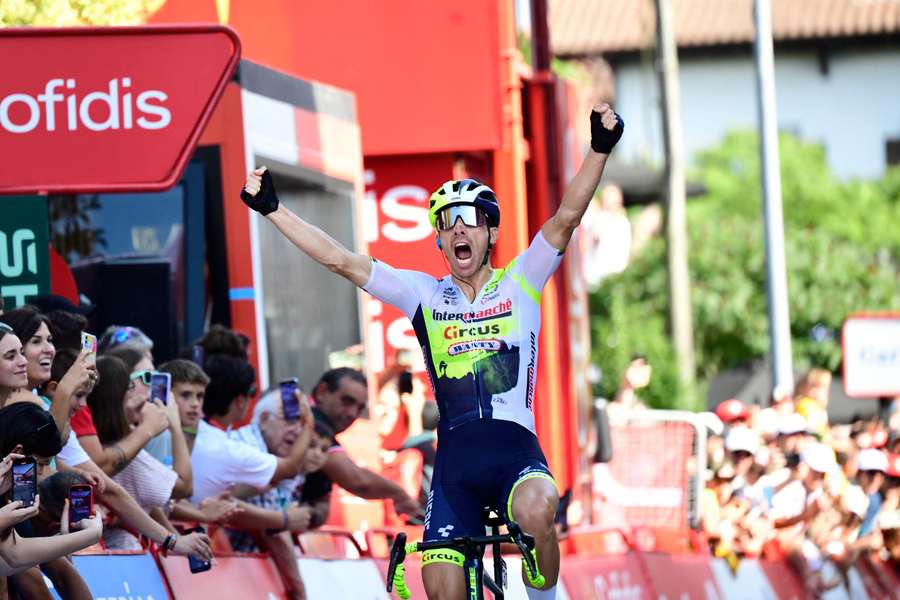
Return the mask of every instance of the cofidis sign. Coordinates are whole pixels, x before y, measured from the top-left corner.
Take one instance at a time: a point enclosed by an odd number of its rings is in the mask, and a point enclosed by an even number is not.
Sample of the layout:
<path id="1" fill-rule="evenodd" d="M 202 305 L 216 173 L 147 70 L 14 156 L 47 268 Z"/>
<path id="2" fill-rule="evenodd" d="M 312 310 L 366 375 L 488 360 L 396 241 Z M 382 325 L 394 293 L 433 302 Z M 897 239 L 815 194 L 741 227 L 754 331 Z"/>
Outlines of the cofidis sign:
<path id="1" fill-rule="evenodd" d="M 203 129 L 237 64 L 240 47 L 236 34 L 226 27 L 216 26 L 44 29 L 0 29 L 0 64 L 4 65 L 0 86 L 0 151 L 4 164 L 0 172 L 0 193 L 57 192 L 157 191 L 169 188 L 178 180 Z"/>

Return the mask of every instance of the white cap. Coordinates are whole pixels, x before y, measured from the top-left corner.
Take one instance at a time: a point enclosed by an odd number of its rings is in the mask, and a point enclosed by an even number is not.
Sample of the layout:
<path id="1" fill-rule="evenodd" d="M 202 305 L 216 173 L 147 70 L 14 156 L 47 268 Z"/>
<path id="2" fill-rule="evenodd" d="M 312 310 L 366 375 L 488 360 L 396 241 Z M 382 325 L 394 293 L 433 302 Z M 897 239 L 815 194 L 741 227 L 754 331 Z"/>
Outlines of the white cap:
<path id="1" fill-rule="evenodd" d="M 806 445 L 801 454 L 801 458 L 804 463 L 808 465 L 810 469 L 820 473 L 826 474 L 830 472 L 835 468 L 836 464 L 834 453 L 831 448 L 821 443 L 813 442 Z"/>
<path id="2" fill-rule="evenodd" d="M 796 413 L 792 413 L 782 418 L 778 426 L 778 435 L 790 435 L 800 433 L 806 433 L 808 429 L 807 421 L 803 416 Z"/>
<path id="3" fill-rule="evenodd" d="M 848 510 L 862 519 L 865 518 L 869 503 L 869 500 L 862 488 L 856 484 L 848 487 L 844 493 L 844 497 Z"/>
<path id="4" fill-rule="evenodd" d="M 857 457 L 857 468 L 861 471 L 877 471 L 886 472 L 888 465 L 887 457 L 882 451 L 870 448 L 867 448 L 860 451 Z"/>
<path id="5" fill-rule="evenodd" d="M 709 411 L 697 413 L 697 418 L 702 425 L 709 429 L 712 434 L 716 436 L 721 436 L 724 430 L 724 426 L 720 418 L 714 413 Z"/>
<path id="6" fill-rule="evenodd" d="M 755 455 L 759 447 L 759 439 L 757 434 L 751 429 L 744 427 L 734 427 L 728 433 L 725 439 L 725 447 L 729 452 L 742 451 Z"/>

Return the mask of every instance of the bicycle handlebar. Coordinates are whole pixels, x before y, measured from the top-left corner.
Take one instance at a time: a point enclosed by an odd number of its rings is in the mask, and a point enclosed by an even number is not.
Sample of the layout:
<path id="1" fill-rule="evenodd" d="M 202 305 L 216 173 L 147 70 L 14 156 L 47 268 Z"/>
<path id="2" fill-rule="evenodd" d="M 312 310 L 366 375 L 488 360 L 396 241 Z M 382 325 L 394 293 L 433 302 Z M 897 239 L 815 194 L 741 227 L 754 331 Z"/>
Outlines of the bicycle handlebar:
<path id="1" fill-rule="evenodd" d="M 407 537 L 405 533 L 398 533 L 392 545 L 387 576 L 387 584 L 386 589 L 389 594 L 395 586 L 400 599 L 407 600 L 411 596 L 405 581 L 405 568 L 402 564 L 407 554 L 435 549 L 466 549 L 475 546 L 487 546 L 492 544 L 514 542 L 521 553 L 527 569 L 533 574 L 532 580 L 542 587 L 544 579 L 539 570 L 534 552 L 535 545 L 533 537 L 523 532 L 516 523 L 509 523 L 508 527 L 509 531 L 505 534 L 486 536 L 469 536 L 456 538 L 446 541 L 416 542 L 406 543 Z"/>

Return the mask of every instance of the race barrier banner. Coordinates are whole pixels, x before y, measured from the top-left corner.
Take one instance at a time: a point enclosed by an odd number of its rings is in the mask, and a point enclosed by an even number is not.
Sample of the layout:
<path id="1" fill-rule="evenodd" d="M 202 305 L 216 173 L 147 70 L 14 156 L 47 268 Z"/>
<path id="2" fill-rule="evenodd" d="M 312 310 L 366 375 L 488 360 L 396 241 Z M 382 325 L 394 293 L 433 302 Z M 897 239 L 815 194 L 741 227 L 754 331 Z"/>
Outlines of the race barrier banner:
<path id="1" fill-rule="evenodd" d="M 386 592 L 384 574 L 372 560 L 345 559 L 333 560 L 323 560 L 311 558 L 301 558 L 298 562 L 301 576 L 304 582 L 308 599 L 364 598 L 374 600 L 387 600 L 391 597 Z M 424 598 L 424 591 L 418 594 L 414 591 L 413 598 Z M 410 576 L 406 579 L 411 583 L 413 578 Z M 407 569 L 413 565 L 411 560 Z M 412 585 L 411 590 L 417 590 Z"/>
<path id="2" fill-rule="evenodd" d="M 194 574 L 190 572 L 188 558 L 171 555 L 167 557 L 159 557 L 163 571 L 171 587 L 174 598 L 178 600 L 207 600 L 211 598 L 227 599 L 232 598 L 270 600 L 280 600 L 286 598 L 286 589 L 273 562 L 265 555 L 218 556 L 214 559 L 212 568 L 208 571 Z M 150 600 L 145 596 L 141 600 Z"/>
<path id="3" fill-rule="evenodd" d="M 558 600 L 803 600 L 814 596 L 803 588 L 801 580 L 786 561 L 741 560 L 734 572 L 725 560 L 694 554 L 672 554 L 632 550 L 619 554 L 587 556 L 571 555 L 563 557 L 557 591 Z M 95 600 L 119 600 L 123 598 L 146 600 L 228 598 L 279 600 L 286 598 L 286 591 L 272 561 L 264 555 L 217 556 L 212 571 L 190 574 L 187 559 L 177 556 L 159 557 L 159 566 L 151 553 L 134 554 L 75 555 L 74 562 L 90 588 Z M 386 593 L 387 559 L 323 559 L 303 555 L 297 560 L 309 600 L 328 600 L 348 598 L 386 600 L 397 597 Z M 821 569 L 823 580 L 833 585 L 816 596 L 825 600 L 867 600 L 900 599 L 900 589 L 893 566 L 861 559 L 848 569 L 845 579 L 833 564 L 826 562 Z M 521 559 L 517 556 L 505 556 L 509 582 L 507 596 L 510 600 L 526 598 L 521 576 Z M 414 599 L 425 600 L 419 556 L 410 556 L 406 561 L 406 581 Z"/>
<path id="4" fill-rule="evenodd" d="M 148 553 L 135 554 L 91 555 L 74 555 L 73 560 L 75 566 L 91 590 L 94 600 L 117 600 L 121 598 L 130 598 L 144 600 L 166 600 L 169 596 L 164 580 L 152 555 Z M 60 598 L 46 577 L 44 578 L 56 599 Z M 187 558 L 179 557 L 185 564 L 187 571 Z"/>
<path id="5" fill-rule="evenodd" d="M 655 600 L 647 583 L 637 552 L 619 555 L 594 557 L 566 557 L 561 564 L 560 578 L 572 599 L 621 600 Z"/>

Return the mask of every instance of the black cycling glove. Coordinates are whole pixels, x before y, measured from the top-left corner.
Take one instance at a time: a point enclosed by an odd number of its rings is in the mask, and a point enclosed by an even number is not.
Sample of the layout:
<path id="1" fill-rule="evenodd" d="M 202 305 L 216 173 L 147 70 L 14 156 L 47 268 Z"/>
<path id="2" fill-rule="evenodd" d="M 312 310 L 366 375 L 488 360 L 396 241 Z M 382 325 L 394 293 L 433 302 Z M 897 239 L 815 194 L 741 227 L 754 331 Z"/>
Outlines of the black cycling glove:
<path id="1" fill-rule="evenodd" d="M 604 154 L 609 154 L 621 137 L 624 129 L 624 122 L 619 114 L 615 112 L 617 122 L 614 128 L 610 130 L 603 126 L 600 113 L 596 111 L 592 110 L 590 115 L 591 131 L 591 148 L 596 152 Z"/>
<path id="2" fill-rule="evenodd" d="M 264 216 L 276 210 L 279 204 L 272 177 L 268 169 L 261 174 L 261 187 L 258 193 L 254 196 L 250 195 L 245 189 L 241 189 L 241 200 L 250 208 L 258 212 Z"/>

